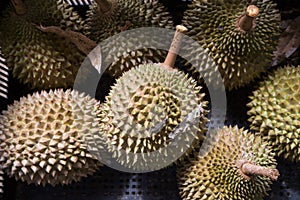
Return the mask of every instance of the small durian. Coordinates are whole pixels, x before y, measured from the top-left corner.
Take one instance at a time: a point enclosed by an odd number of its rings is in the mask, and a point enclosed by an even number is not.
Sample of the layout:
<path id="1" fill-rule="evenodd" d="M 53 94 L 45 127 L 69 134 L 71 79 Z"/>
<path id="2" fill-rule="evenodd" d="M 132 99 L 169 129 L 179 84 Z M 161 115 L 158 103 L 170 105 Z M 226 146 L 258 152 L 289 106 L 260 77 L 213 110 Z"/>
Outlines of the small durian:
<path id="1" fill-rule="evenodd" d="M 13 76 L 25 84 L 29 84 L 32 88 L 43 89 L 69 87 L 73 85 L 78 70 L 84 58 L 84 54 L 80 52 L 78 48 L 70 41 L 51 33 L 45 33 L 38 29 L 34 23 L 27 17 L 27 12 L 21 16 L 15 13 L 13 6 L 9 5 L 0 20 L 0 43 L 2 50 L 7 62 L 7 66 L 12 69 Z"/>
<path id="2" fill-rule="evenodd" d="M 250 128 L 255 131 L 261 134 L 263 139 L 267 141 L 269 145 L 273 148 L 277 156 L 279 156 L 289 160 L 299 162 L 300 160 L 300 92 L 300 66 L 295 67 L 293 66 L 286 66 L 283 68 L 279 68 L 264 80 L 250 98 L 251 100 L 248 104 L 249 109 L 248 113 L 251 124 Z"/>
<path id="3" fill-rule="evenodd" d="M 86 34 L 90 39 L 99 43 L 110 37 L 127 30 L 144 27 L 156 27 L 173 29 L 173 21 L 167 9 L 157 0 L 94 0 L 87 13 L 86 27 Z M 122 74 L 122 72 L 126 71 L 133 67 L 137 66 L 139 64 L 143 64 L 151 62 L 162 62 L 167 53 L 168 52 L 158 49 L 145 48 L 132 51 L 130 50 L 140 41 L 127 41 L 126 46 L 122 47 L 119 43 L 117 47 L 118 48 L 124 48 L 124 54 L 119 57 L 111 64 L 107 70 L 107 72 L 116 78 Z"/>
<path id="4" fill-rule="evenodd" d="M 271 180 L 276 180 L 279 175 L 276 165 L 276 161 L 274 158 L 274 154 L 264 141 L 260 137 L 238 128 L 237 126 L 233 127 L 226 127 L 216 130 L 210 133 L 210 137 L 206 141 L 205 151 L 198 155 L 196 159 L 190 162 L 188 166 L 183 165 L 177 168 L 177 172 L 180 194 L 183 200 L 189 200 L 204 199 L 215 200 L 262 200 L 270 189 Z"/>
<path id="5" fill-rule="evenodd" d="M 170 50 L 164 63 L 148 64 L 140 65 L 126 72 L 118 79 L 104 102 L 99 109 L 101 110 L 99 116 L 100 120 L 100 129 L 99 133 L 104 137 L 107 144 L 108 151 L 112 153 L 117 162 L 129 169 L 141 171 L 158 169 L 169 165 L 182 155 L 187 155 L 203 140 L 206 129 L 206 102 L 203 100 L 204 94 L 200 93 L 200 87 L 196 87 L 196 82 L 192 78 L 188 78 L 186 74 L 172 68 L 175 62 L 176 54 L 171 52 L 179 52 L 176 50 Z M 171 48 L 176 46 L 177 39 L 186 28 L 178 25 Z M 179 143 L 169 145 L 178 138 Z M 180 129 L 181 124 L 186 124 L 185 129 Z"/>
<path id="6" fill-rule="evenodd" d="M 98 102 L 89 96 L 75 91 L 58 89 L 54 90 L 37 92 L 22 98 L 11 105 L 4 111 L 0 118 L 1 135 L 0 148 L 0 166 L 2 166 L 5 173 L 17 180 L 21 180 L 29 184 L 44 185 L 49 184 L 53 186 L 60 184 L 69 184 L 74 181 L 78 181 L 82 178 L 95 172 L 101 165 L 97 159 L 88 151 L 87 146 L 83 140 L 98 131 L 97 107 Z"/>
<path id="7" fill-rule="evenodd" d="M 279 39 L 280 31 L 279 24 L 280 20 L 280 16 L 275 3 L 271 0 L 255 0 L 251 1 L 243 0 L 194 0 L 184 14 L 183 23 L 189 30 L 187 34 L 197 41 L 205 49 L 209 50 L 209 56 L 213 58 L 217 65 L 223 79 L 223 83 L 217 84 L 224 84 L 226 89 L 231 90 L 244 86 L 249 83 L 255 78 L 259 77 L 262 72 L 265 72 L 271 61 Z M 197 52 L 191 48 L 191 57 L 189 61 L 193 60 Z M 197 73 L 196 66 L 190 66 L 192 73 Z M 202 76 L 207 76 L 205 80 L 213 79 L 208 73 Z M 213 82 L 218 80 L 209 80 Z"/>

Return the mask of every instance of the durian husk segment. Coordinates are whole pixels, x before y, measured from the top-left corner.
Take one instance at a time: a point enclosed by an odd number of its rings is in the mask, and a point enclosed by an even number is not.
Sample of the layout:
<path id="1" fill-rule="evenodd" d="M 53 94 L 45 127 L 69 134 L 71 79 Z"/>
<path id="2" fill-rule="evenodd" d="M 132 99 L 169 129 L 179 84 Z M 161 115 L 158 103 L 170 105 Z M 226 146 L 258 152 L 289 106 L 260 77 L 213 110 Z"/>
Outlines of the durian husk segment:
<path id="1" fill-rule="evenodd" d="M 109 0 L 112 5 L 111 11 L 104 13 L 100 11 L 98 4 L 94 0 L 89 9 L 87 13 L 86 27 L 87 34 L 91 39 L 95 41 L 100 42 L 106 39 L 123 31 L 136 28 L 143 27 L 150 27 L 173 28 L 173 22 L 169 13 L 165 7 L 157 0 L 142 0 L 144 1 L 136 0 Z"/>
<path id="2" fill-rule="evenodd" d="M 112 8 L 110 12 L 102 13 L 95 0 L 87 13 L 88 17 L 85 24 L 86 32 L 87 36 L 98 43 L 103 41 L 108 38 L 124 31 L 144 27 L 155 27 L 172 29 L 174 28 L 171 16 L 165 7 L 157 0 L 109 0 L 112 4 Z M 166 55 L 166 51 L 155 49 L 147 48 L 131 51 L 141 41 L 137 41 L 132 38 L 127 38 L 123 48 L 122 44 L 117 44 L 121 50 L 118 52 L 124 52 L 111 64 L 107 70 L 109 74 L 116 78 L 120 76 L 124 72 L 140 64 L 151 63 L 156 63 L 163 62 Z M 142 30 L 140 34 L 144 34 Z M 158 37 L 153 35 L 150 37 Z M 107 47 L 111 49 L 111 46 Z"/>
<path id="3" fill-rule="evenodd" d="M 177 169 L 177 174 L 181 198 L 187 200 L 205 199 L 214 200 L 245 200 L 262 200 L 270 189 L 271 182 L 270 178 L 258 175 L 251 175 L 250 179 L 246 179 L 239 170 L 237 162 L 241 160 L 245 160 L 259 166 L 265 167 L 273 169 L 276 167 L 276 162 L 273 154 L 267 144 L 259 137 L 235 126 L 236 127 L 225 127 L 216 131 L 215 133 L 211 133 L 211 138 L 207 139 L 206 144 L 207 152 L 200 155 L 187 166 L 182 166 Z"/>
<path id="4" fill-rule="evenodd" d="M 273 56 L 273 51 L 275 51 L 280 33 L 279 23 L 280 21 L 280 16 L 275 4 L 270 0 L 257 0 L 251 1 L 251 5 L 256 5 L 259 9 L 259 14 L 254 20 L 255 28 L 248 32 L 243 32 L 239 31 L 236 25 L 239 18 L 244 15 L 247 7 L 250 3 L 244 0 L 214 1 L 209 1 L 205 2 L 197 0 L 190 4 L 188 10 L 185 12 L 182 24 L 186 26 L 189 30 L 187 34 L 200 43 L 204 49 L 209 49 L 209 54 L 215 61 L 218 65 L 219 70 L 222 76 L 226 89 L 231 90 L 244 86 L 252 81 L 254 78 L 259 77 L 262 72 L 265 72 Z M 192 67 L 194 72 L 197 66 Z M 205 74 L 208 78 L 213 79 Z M 193 52 L 192 47 L 190 52 Z"/>
<path id="5" fill-rule="evenodd" d="M 101 164 L 88 152 L 84 139 L 94 132 L 98 131 L 97 108 L 98 102 L 85 94 L 75 91 L 58 89 L 53 91 L 47 92 L 43 91 L 24 97 L 10 105 L 7 110 L 3 112 L 0 123 L 3 128 L 1 129 L 3 137 L 1 137 L 0 153 L 1 157 L 0 163 L 7 174 L 17 180 L 21 180 L 29 184 L 44 185 L 49 184 L 53 186 L 60 184 L 64 185 L 81 179 L 95 172 Z"/>
<path id="6" fill-rule="evenodd" d="M 248 104 L 249 109 L 248 113 L 251 124 L 250 128 L 255 131 L 261 134 L 262 136 L 274 150 L 277 155 L 289 160 L 299 162 L 300 158 L 300 103 L 300 66 L 285 66 L 284 68 L 280 68 L 267 77 L 263 82 L 261 82 L 259 87 L 250 98 L 252 100 Z"/>
<path id="7" fill-rule="evenodd" d="M 190 144 L 192 147 L 188 149 L 185 155 L 192 151 L 194 146 L 198 145 L 203 139 L 205 134 L 207 118 L 204 116 L 207 114 L 206 107 L 206 103 L 203 99 L 204 94 L 200 94 L 200 87 L 196 87 L 196 82 L 192 79 L 187 77 L 184 73 L 177 71 L 170 71 L 158 64 L 145 64 L 132 69 L 125 73 L 120 77 L 112 88 L 104 104 L 102 105 L 99 117 L 101 119 L 100 126 L 100 133 L 104 135 L 107 139 L 108 145 L 108 150 L 112 152 L 118 162 L 127 168 L 140 170 L 147 168 L 149 164 L 167 162 L 164 157 L 170 157 L 178 155 L 178 151 L 184 155 L 183 146 L 176 147 L 176 152 L 169 152 L 169 149 L 165 147 L 172 142 L 171 134 L 187 115 L 195 109 L 197 105 L 201 104 L 201 111 L 195 123 L 190 123 L 182 136 L 182 140 L 186 145 Z M 158 157 L 152 156 L 152 152 L 158 152 Z"/>
<path id="8" fill-rule="evenodd" d="M 69 29 L 75 31 L 84 31 L 84 21 L 76 11 L 64 0 L 45 0 L 41 1 L 29 0 L 25 0 L 26 14 L 21 16 L 24 19 L 38 25 L 49 26 L 59 26 L 63 29 Z"/>
<path id="9" fill-rule="evenodd" d="M 7 12 L 6 15 L 0 19 L 0 27 L 3 32 L 1 32 L 0 43 L 2 50 L 7 62 L 7 66 L 12 69 L 13 75 L 15 77 L 25 84 L 29 84 L 30 87 L 38 89 L 43 89 L 67 87 L 73 86 L 74 81 L 76 77 L 76 74 L 85 56 L 76 48 L 76 46 L 69 41 L 63 38 L 50 33 L 44 33 L 36 28 L 35 25 L 30 22 L 23 19 L 23 16 L 18 16 L 14 14 L 9 15 Z"/>

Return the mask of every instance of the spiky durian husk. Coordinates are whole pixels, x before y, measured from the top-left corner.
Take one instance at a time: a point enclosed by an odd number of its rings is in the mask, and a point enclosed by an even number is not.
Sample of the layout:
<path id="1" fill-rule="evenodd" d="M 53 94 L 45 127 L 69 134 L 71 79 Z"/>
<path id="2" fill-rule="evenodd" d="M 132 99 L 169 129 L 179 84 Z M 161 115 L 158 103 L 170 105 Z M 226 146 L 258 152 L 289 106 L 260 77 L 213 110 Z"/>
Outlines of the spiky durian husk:
<path id="1" fill-rule="evenodd" d="M 264 141 L 261 138 L 242 129 L 238 129 L 238 127 L 225 127 L 211 134 L 212 137 L 206 141 L 206 145 L 207 151 L 191 162 L 189 168 L 184 165 L 177 169 L 177 173 L 179 184 L 180 193 L 183 199 L 189 199 L 193 200 L 198 199 L 223 200 L 260 200 L 266 195 L 268 190 L 270 190 L 271 180 L 265 177 L 256 175 L 251 176 L 248 181 L 239 171 L 237 165 L 237 161 L 242 160 L 246 160 L 260 166 L 271 168 L 275 168 L 276 162 L 270 149 Z"/>
<path id="2" fill-rule="evenodd" d="M 172 29 L 173 27 L 173 22 L 169 13 L 165 7 L 157 0 L 111 0 L 113 6 L 111 11 L 106 14 L 101 13 L 97 4 L 94 0 L 94 2 L 87 13 L 86 31 L 88 36 L 94 41 L 101 42 L 106 39 L 123 31 L 143 27 L 156 27 Z M 166 55 L 165 51 L 157 49 L 146 48 L 130 52 L 129 50 L 136 46 L 140 42 L 134 40 L 128 41 L 133 38 L 129 38 L 123 40 L 128 42 L 124 47 L 119 43 L 117 47 L 123 49 L 121 50 L 125 53 L 119 57 L 116 61 L 112 63 L 108 69 L 108 71 L 112 76 L 116 77 L 120 76 L 123 72 L 128 70 L 132 67 L 142 64 L 153 62 L 162 62 Z M 155 43 L 155 40 L 151 41 Z"/>
<path id="3" fill-rule="evenodd" d="M 0 41 L 3 53 L 7 60 L 7 66 L 13 70 L 13 76 L 19 79 L 23 83 L 28 84 L 33 88 L 43 89 L 63 87 L 67 87 L 72 86 L 76 76 L 76 74 L 85 56 L 70 42 L 65 39 L 50 33 L 44 33 L 36 28 L 30 21 L 26 21 L 23 17 L 13 14 L 9 14 L 9 7 L 4 16 L 0 21 L 1 34 Z"/>
<path id="4" fill-rule="evenodd" d="M 164 68 L 159 64 L 145 64 L 133 69 L 123 74 L 112 88 L 106 101 L 101 107 L 101 112 L 99 116 L 101 120 L 100 125 L 100 132 L 106 139 L 108 147 L 108 151 L 112 152 L 117 161 L 128 168 L 136 170 L 148 169 L 149 165 L 154 163 L 165 163 L 168 158 L 175 157 L 179 152 L 186 155 L 192 151 L 194 146 L 197 146 L 203 140 L 207 120 L 206 115 L 206 102 L 202 99 L 204 95 L 199 93 L 200 88 L 196 86 L 196 82 L 192 79 L 187 77 L 184 73 L 176 71 L 170 71 Z M 183 130 L 181 130 L 180 139 L 184 144 L 175 146 L 173 149 L 163 148 L 168 146 L 173 140 L 171 135 L 175 129 L 182 122 L 189 125 Z M 193 116 L 195 121 L 185 121 L 193 110 L 200 106 L 198 116 Z M 183 150 L 185 145 L 190 145 L 189 148 L 185 148 L 186 154 Z M 153 152 L 157 152 L 157 157 L 151 154 Z"/>
<path id="5" fill-rule="evenodd" d="M 44 185 L 49 184 L 53 185 L 62 184 L 68 184 L 74 181 L 79 181 L 81 178 L 93 173 L 101 165 L 88 151 L 84 139 L 91 134 L 98 130 L 97 109 L 97 101 L 82 93 L 75 91 L 58 89 L 48 92 L 43 91 L 20 99 L 20 101 L 15 101 L 14 104 L 9 106 L 7 111 L 4 111 L 0 121 L 2 134 L 0 149 L 0 155 L 2 155 L 0 162 L 5 172 L 10 176 L 28 183 L 33 183 L 37 185 Z"/>
<path id="6" fill-rule="evenodd" d="M 248 112 L 251 128 L 262 135 L 262 136 L 274 150 L 278 156 L 295 161 L 300 161 L 300 116 L 300 85 L 300 67 L 287 66 L 277 70 L 264 81 L 260 85 L 258 89 L 254 91 L 252 96 L 250 97 L 251 101 L 247 106 L 251 108 Z"/>
<path id="7" fill-rule="evenodd" d="M 76 31 L 82 31 L 84 28 L 84 22 L 82 18 L 78 14 L 65 0 L 45 0 L 41 1 L 29 0 L 24 1 L 27 11 L 25 15 L 22 15 L 23 19 L 27 20 L 38 25 L 49 26 L 53 25 L 54 26 L 59 26 L 63 29 L 70 29 Z"/>
<path id="8" fill-rule="evenodd" d="M 218 65 L 219 70 L 222 76 L 226 88 L 230 90 L 243 86 L 249 83 L 267 69 L 277 45 L 278 38 L 280 33 L 279 24 L 280 19 L 278 10 L 272 0 L 255 0 L 250 2 L 245 0 L 228 0 L 224 1 L 218 0 L 213 0 L 203 1 L 197 0 L 192 3 L 184 14 L 183 24 L 189 29 L 187 34 L 200 43 L 201 47 L 209 49 L 209 54 L 215 61 Z M 238 19 L 245 11 L 249 4 L 256 5 L 259 9 L 259 14 L 256 20 L 256 24 L 254 29 L 247 33 L 243 33 L 237 30 L 236 23 Z M 189 61 L 193 60 L 195 56 L 191 52 L 191 57 Z M 212 79 L 209 74 L 204 74 L 208 79 Z M 195 72 L 194 67 L 199 67 L 194 65 L 191 71 Z M 209 80 L 214 82 L 215 80 Z"/>

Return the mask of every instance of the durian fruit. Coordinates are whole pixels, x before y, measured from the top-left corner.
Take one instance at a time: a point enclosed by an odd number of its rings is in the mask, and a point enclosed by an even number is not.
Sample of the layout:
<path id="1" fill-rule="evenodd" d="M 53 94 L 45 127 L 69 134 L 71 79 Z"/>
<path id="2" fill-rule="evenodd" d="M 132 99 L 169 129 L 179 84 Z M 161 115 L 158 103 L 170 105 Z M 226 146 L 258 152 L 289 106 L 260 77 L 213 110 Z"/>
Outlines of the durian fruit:
<path id="1" fill-rule="evenodd" d="M 8 67 L 12 69 L 13 75 L 23 83 L 28 84 L 33 88 L 43 89 L 63 87 L 65 88 L 73 85 L 77 72 L 84 58 L 84 54 L 80 52 L 72 42 L 54 34 L 50 33 L 44 33 L 40 30 L 30 21 L 26 20 L 26 14 L 22 15 L 18 15 L 14 12 L 14 8 L 10 5 L 4 12 L 0 20 L 0 34 L 1 32 L 0 42 L 4 56 L 6 57 Z"/>
<path id="2" fill-rule="evenodd" d="M 116 161 L 128 169 L 142 171 L 155 170 L 167 166 L 176 160 L 181 155 L 187 155 L 203 140 L 206 128 L 206 103 L 203 99 L 204 95 L 200 93 L 200 87 L 196 87 L 196 82 L 192 78 L 188 78 L 186 74 L 172 68 L 175 62 L 176 54 L 172 53 L 178 51 L 174 50 L 169 52 L 167 57 L 164 63 L 148 64 L 140 65 L 124 73 L 116 82 L 112 88 L 104 103 L 99 108 L 101 111 L 99 115 L 100 120 L 100 130 L 99 132 L 107 143 L 107 151 L 111 152 Z M 184 31 L 184 27 L 178 26 L 172 46 L 174 46 L 179 31 Z M 182 129 L 176 129 L 183 124 L 187 125 Z M 178 138 L 178 143 L 170 144 Z"/>
<path id="3" fill-rule="evenodd" d="M 95 172 L 101 164 L 88 151 L 84 139 L 98 130 L 97 107 L 98 103 L 96 100 L 84 94 L 76 91 L 58 89 L 56 90 L 44 91 L 23 97 L 9 106 L 7 111 L 3 111 L 0 122 L 2 134 L 0 148 L 0 164 L 3 168 L 4 172 L 17 180 L 21 180 L 29 184 L 44 185 L 49 184 L 53 186 L 60 184 L 68 184 L 74 181 L 78 181 L 82 178 Z"/>
<path id="4" fill-rule="evenodd" d="M 276 165 L 276 161 L 273 154 L 267 144 L 260 137 L 238 128 L 237 126 L 233 127 L 226 127 L 226 126 L 210 134 L 210 138 L 206 140 L 206 146 L 200 148 L 206 148 L 206 151 L 202 152 L 196 159 L 191 162 L 189 166 L 182 165 L 177 169 L 177 173 L 180 192 L 182 199 L 187 200 L 205 199 L 214 200 L 262 200 L 270 189 L 271 180 L 276 180 L 279 175 L 279 171 L 275 169 Z"/>
<path id="5" fill-rule="evenodd" d="M 261 134 L 262 136 L 274 150 L 277 155 L 292 161 L 300 161 L 300 103 L 300 66 L 295 67 L 293 66 L 285 66 L 287 67 L 277 69 L 274 73 L 270 75 L 262 82 L 261 82 L 259 87 L 250 98 L 251 100 L 248 104 L 249 109 L 248 113 L 251 124 L 251 129 Z"/>
<path id="6" fill-rule="evenodd" d="M 144 27 L 156 27 L 173 29 L 173 22 L 169 13 L 165 7 L 157 0 L 95 0 L 87 13 L 86 27 L 86 33 L 88 37 L 98 43 L 110 37 L 127 30 Z M 167 53 L 168 52 L 158 49 L 145 48 L 133 51 L 129 51 L 140 41 L 126 41 L 126 46 L 124 50 L 124 54 L 120 55 L 110 66 L 106 71 L 114 77 L 118 77 L 125 71 L 140 64 L 143 64 L 151 62 L 162 62 Z M 119 43 L 118 48 L 122 48 Z"/>
<path id="7" fill-rule="evenodd" d="M 243 0 L 194 0 L 184 14 L 183 23 L 189 30 L 187 34 L 200 43 L 204 49 L 209 49 L 209 56 L 214 59 L 222 76 L 226 89 L 231 90 L 241 87 L 249 83 L 267 69 L 273 56 L 273 52 L 276 48 L 280 32 L 279 26 L 280 18 L 279 12 L 276 8 L 276 4 L 271 0 L 255 0 L 251 1 Z M 197 53 L 191 47 L 191 58 L 187 61 L 192 61 Z M 206 77 L 206 81 L 214 78 L 204 72 L 203 76 Z M 190 70 L 193 73 L 197 73 L 196 66 L 192 66 Z M 209 80 L 213 82 L 218 80 Z"/>

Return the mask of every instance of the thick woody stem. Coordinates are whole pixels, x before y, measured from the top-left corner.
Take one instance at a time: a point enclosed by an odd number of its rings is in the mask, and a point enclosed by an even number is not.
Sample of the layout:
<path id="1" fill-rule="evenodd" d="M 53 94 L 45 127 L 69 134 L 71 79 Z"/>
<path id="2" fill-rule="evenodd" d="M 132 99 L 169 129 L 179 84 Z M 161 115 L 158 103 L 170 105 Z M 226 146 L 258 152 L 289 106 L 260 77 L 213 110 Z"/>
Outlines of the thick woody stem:
<path id="1" fill-rule="evenodd" d="M 244 14 L 238 19 L 237 24 L 237 29 L 242 32 L 244 33 L 249 32 L 254 29 L 256 24 L 255 22 L 255 18 L 258 16 L 259 12 L 259 8 L 254 5 L 249 5 L 246 10 L 246 13 Z"/>
<path id="2" fill-rule="evenodd" d="M 177 25 L 173 40 L 170 47 L 169 51 L 165 60 L 163 64 L 163 66 L 169 68 L 167 69 L 171 69 L 174 67 L 176 59 L 177 56 L 181 46 L 183 36 L 185 35 L 181 33 L 188 31 L 187 30 L 187 28 L 181 25 Z"/>
<path id="3" fill-rule="evenodd" d="M 260 166 L 259 166 L 247 161 L 240 161 L 240 163 L 238 164 L 241 174 L 247 179 L 251 179 L 250 175 L 259 175 L 267 177 L 274 181 L 277 180 L 278 176 L 280 175 L 278 170 L 277 169 L 273 169 Z"/>
<path id="4" fill-rule="evenodd" d="M 94 1 L 98 4 L 99 10 L 103 13 L 105 13 L 110 11 L 112 7 L 112 2 L 109 0 L 96 0 Z"/>
<path id="5" fill-rule="evenodd" d="M 69 40 L 74 44 L 78 47 L 77 48 L 85 54 L 88 55 L 97 45 L 97 43 L 91 40 L 84 35 L 80 33 L 69 30 L 62 30 L 61 28 L 54 26 L 42 27 L 44 26 L 37 26 L 37 28 L 44 32 L 53 33 L 60 36 L 65 38 Z"/>
<path id="6" fill-rule="evenodd" d="M 26 14 L 27 11 L 26 6 L 23 0 L 11 0 L 11 2 L 14 7 L 15 11 L 17 15 L 22 15 Z"/>

